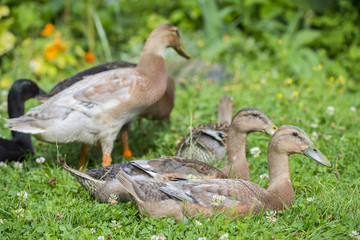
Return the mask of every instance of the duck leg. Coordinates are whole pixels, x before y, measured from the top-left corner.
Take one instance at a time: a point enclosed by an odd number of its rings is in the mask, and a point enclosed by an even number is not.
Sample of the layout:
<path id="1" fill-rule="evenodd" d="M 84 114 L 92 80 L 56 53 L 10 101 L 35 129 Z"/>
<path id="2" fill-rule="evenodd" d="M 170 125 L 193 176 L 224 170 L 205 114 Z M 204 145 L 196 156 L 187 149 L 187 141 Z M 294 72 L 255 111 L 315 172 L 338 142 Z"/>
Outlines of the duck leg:
<path id="1" fill-rule="evenodd" d="M 110 155 L 110 154 L 108 155 L 103 155 L 102 160 L 102 167 L 106 167 L 111 165 L 112 159 Z"/>
<path id="2" fill-rule="evenodd" d="M 81 171 L 85 168 L 86 162 L 86 158 L 88 153 L 90 149 L 86 144 L 82 144 L 81 148 L 80 161 L 79 166 L 79 170 Z"/>
<path id="3" fill-rule="evenodd" d="M 130 149 L 129 150 L 128 141 L 128 132 L 130 125 L 130 123 L 124 125 L 120 132 L 120 138 L 123 148 L 123 156 L 127 158 L 131 158 L 132 157 L 132 153 Z"/>

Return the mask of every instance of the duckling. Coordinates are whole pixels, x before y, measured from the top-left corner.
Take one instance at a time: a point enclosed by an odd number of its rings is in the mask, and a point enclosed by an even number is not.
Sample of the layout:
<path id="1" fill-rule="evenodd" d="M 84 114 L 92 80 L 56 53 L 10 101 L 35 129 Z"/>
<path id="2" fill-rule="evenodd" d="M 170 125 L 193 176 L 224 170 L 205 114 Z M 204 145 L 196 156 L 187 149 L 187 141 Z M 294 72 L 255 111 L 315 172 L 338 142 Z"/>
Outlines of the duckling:
<path id="1" fill-rule="evenodd" d="M 239 179 L 184 180 L 167 182 L 148 182 L 134 179 L 121 170 L 117 178 L 119 181 L 132 197 L 141 212 L 150 216 L 161 217 L 172 216 L 179 220 L 185 216 L 194 216 L 200 213 L 206 216 L 214 213 L 223 212 L 230 216 L 235 215 L 242 217 L 250 213 L 256 214 L 263 210 L 269 209 L 275 211 L 283 210 L 284 206 L 290 207 L 294 202 L 294 191 L 291 182 L 289 170 L 289 156 L 296 153 L 302 154 L 327 167 L 332 167 L 332 163 L 316 148 L 304 131 L 297 127 L 286 125 L 279 128 L 272 137 L 269 143 L 268 150 L 268 164 L 270 183 L 268 189 L 263 188 L 254 183 Z"/>
<path id="2" fill-rule="evenodd" d="M 197 126 L 193 128 L 191 133 L 187 134 L 181 141 L 178 145 L 178 147 L 176 155 L 180 157 L 191 158 L 201 161 L 209 163 L 213 163 L 217 161 L 223 160 L 226 153 L 227 139 L 229 129 L 233 113 L 233 99 L 229 96 L 223 96 L 220 100 L 218 107 L 218 120 L 216 124 L 202 124 Z"/>
<path id="3" fill-rule="evenodd" d="M 45 93 L 45 92 L 38 87 L 36 83 L 28 79 L 19 79 L 14 82 L 9 91 L 8 96 L 8 110 L 9 118 L 15 118 L 20 116 L 24 114 L 25 101 L 29 99 Z M 21 133 L 12 131 L 12 139 L 10 140 L 0 138 L 0 161 L 4 161 L 7 160 L 12 161 L 16 161 L 23 160 L 26 155 L 30 155 L 34 154 L 31 138 L 28 134 Z"/>
<path id="4" fill-rule="evenodd" d="M 149 181 L 153 181 L 154 177 L 158 181 L 170 179 L 186 179 L 191 177 L 204 179 L 209 178 L 225 178 L 229 176 L 249 177 L 250 175 L 246 160 L 245 149 L 245 143 L 247 134 L 254 131 L 261 131 L 272 135 L 277 128 L 260 109 L 250 108 L 244 108 L 237 113 L 234 118 L 229 131 L 234 133 L 229 136 L 229 145 L 231 149 L 227 148 L 229 152 L 224 169 L 220 170 L 210 165 L 200 161 L 177 157 L 164 157 L 159 159 L 141 160 L 136 160 L 113 165 L 111 166 L 93 169 L 83 172 L 74 169 L 64 164 L 64 168 L 71 173 L 84 188 L 89 191 L 91 196 L 102 202 L 107 201 L 111 194 L 116 194 L 120 199 L 129 200 L 129 196 L 119 183 L 116 177 L 122 167 L 130 177 L 135 176 L 145 178 Z M 235 142 L 230 144 L 233 140 Z"/>
<path id="5" fill-rule="evenodd" d="M 123 61 L 114 61 L 98 65 L 94 67 L 87 69 L 68 78 L 58 83 L 49 93 L 35 97 L 39 100 L 44 102 L 48 100 L 56 94 L 69 87 L 75 83 L 82 80 L 87 77 L 93 75 L 103 72 L 116 69 L 125 68 L 135 68 L 136 64 L 131 63 Z M 167 87 L 164 95 L 155 103 L 149 107 L 144 110 L 139 116 L 145 118 L 152 120 L 159 120 L 168 119 L 173 108 L 174 108 L 175 90 L 175 83 L 173 78 L 168 74 L 167 81 Z M 128 132 L 130 128 L 131 122 L 129 122 L 122 127 L 120 131 L 120 138 L 123 149 L 123 153 L 124 157 L 128 158 L 132 158 L 132 153 L 129 147 L 128 142 Z M 79 166 L 79 170 L 84 170 L 86 163 L 86 156 L 89 150 L 87 146 L 83 144 L 81 148 L 80 161 Z"/>
<path id="6" fill-rule="evenodd" d="M 165 48 L 172 47 L 179 54 L 185 58 L 191 58 L 184 50 L 177 27 L 169 24 L 162 24 L 152 32 L 146 42 L 140 57 L 139 64 L 134 68 L 115 69 L 89 76 L 65 89 L 52 97 L 45 103 L 34 108 L 21 117 L 7 120 L 12 130 L 32 134 L 39 139 L 49 142 L 58 143 L 82 142 L 89 144 L 100 144 L 103 151 L 102 166 L 109 166 L 112 161 L 111 154 L 115 138 L 122 127 L 139 115 L 147 108 L 157 102 L 164 94 L 166 90 L 167 74 L 166 62 L 162 55 Z"/>

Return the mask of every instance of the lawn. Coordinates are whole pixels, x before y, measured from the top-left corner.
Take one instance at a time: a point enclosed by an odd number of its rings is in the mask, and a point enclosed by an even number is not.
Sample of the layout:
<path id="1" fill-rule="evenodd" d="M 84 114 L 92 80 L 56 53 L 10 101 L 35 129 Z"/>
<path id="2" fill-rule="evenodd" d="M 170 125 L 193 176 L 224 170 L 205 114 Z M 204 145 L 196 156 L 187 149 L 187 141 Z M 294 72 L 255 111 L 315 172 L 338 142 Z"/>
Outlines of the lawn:
<path id="1" fill-rule="evenodd" d="M 61 145 L 45 143 L 32 138 L 36 154 L 19 165 L 12 162 L 0 163 L 0 239 L 161 239 L 161 235 L 168 239 L 338 239 L 360 238 L 354 231 L 360 232 L 360 163 L 360 85 L 356 74 L 344 74 L 340 61 L 329 58 L 325 49 L 311 48 L 312 56 L 316 56 L 317 62 L 288 63 L 294 57 L 281 39 L 273 37 L 275 57 L 267 52 L 258 53 L 257 57 L 248 57 L 246 51 L 236 52 L 229 48 L 226 34 L 217 44 L 224 42 L 222 57 L 210 57 L 213 45 L 204 45 L 206 34 L 179 30 L 186 46 L 194 60 L 204 63 L 188 75 L 180 75 L 186 65 L 191 63 L 177 56 L 172 49 L 165 50 L 170 73 L 174 76 L 176 83 L 175 107 L 169 121 L 161 122 L 138 119 L 132 126 L 129 135 L 129 144 L 135 159 L 152 158 L 174 155 L 179 141 L 192 127 L 202 123 L 216 123 L 216 107 L 221 96 L 228 95 L 234 98 L 235 112 L 245 107 L 255 107 L 264 111 L 276 125 L 295 125 L 304 130 L 311 138 L 316 147 L 333 163 L 333 168 L 326 168 L 301 155 L 292 155 L 289 162 L 291 179 L 295 192 L 295 204 L 273 216 L 268 213 L 264 215 L 250 215 L 243 218 L 226 218 L 222 215 L 213 215 L 207 218 L 199 216 L 178 223 L 172 218 L 158 219 L 141 216 L 132 202 L 114 204 L 100 203 L 93 199 L 89 195 L 71 175 L 62 168 L 59 159 L 65 157 L 69 166 L 77 168 L 79 160 L 81 143 Z M 32 54 L 43 55 L 43 46 L 50 41 L 45 38 L 34 40 L 25 40 L 14 52 L 13 57 L 1 62 L 1 82 L 0 136 L 10 139 L 10 131 L 5 126 L 7 92 L 12 82 L 22 77 L 35 79 L 40 87 L 48 91 L 59 81 L 84 69 L 106 61 L 100 53 L 93 63 L 80 63 L 75 61 L 83 52 L 73 46 L 73 56 L 65 51 L 52 60 L 35 60 L 42 64 L 38 73 L 31 66 Z M 259 177 L 268 172 L 266 154 L 270 137 L 260 133 L 253 133 L 248 136 L 249 148 L 260 147 L 261 153 L 258 158 L 248 153 L 247 158 L 250 164 L 251 181 L 267 189 L 269 179 Z M 137 61 L 142 47 L 135 47 L 128 53 L 113 53 L 113 60 Z M 101 153 L 92 145 L 86 169 L 101 167 Z M 112 153 L 113 163 L 126 161 L 122 156 L 121 144 L 117 142 Z M 26 102 L 26 110 L 41 103 L 32 99 Z M 46 163 L 39 164 L 34 160 L 44 156 Z M 244 42 L 250 46 L 254 39 L 248 38 Z M 181 66 L 175 69 L 174 62 L 181 62 Z M 223 167 L 224 161 L 216 163 L 217 167 Z M 217 74 L 208 74 L 215 69 Z M 139 40 L 136 46 L 144 43 Z"/>

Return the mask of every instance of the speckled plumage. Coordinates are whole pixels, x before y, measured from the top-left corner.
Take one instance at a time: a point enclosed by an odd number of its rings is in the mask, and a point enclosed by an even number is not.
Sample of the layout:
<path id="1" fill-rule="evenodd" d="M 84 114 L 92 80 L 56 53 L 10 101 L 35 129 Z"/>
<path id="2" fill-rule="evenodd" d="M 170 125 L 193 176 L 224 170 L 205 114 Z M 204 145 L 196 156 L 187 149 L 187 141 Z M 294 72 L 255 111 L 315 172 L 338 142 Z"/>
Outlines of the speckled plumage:
<path id="1" fill-rule="evenodd" d="M 167 181 L 177 179 L 187 179 L 192 175 L 197 178 L 203 179 L 214 178 L 225 178 L 221 171 L 205 163 L 178 157 L 161 157 L 163 158 L 135 160 L 104 167 L 93 169 L 83 172 L 77 170 L 70 167 L 65 163 L 64 168 L 72 174 L 78 182 L 82 185 L 85 190 L 89 191 L 90 195 L 102 202 L 106 202 L 109 198 L 111 194 L 116 194 L 121 201 L 125 201 L 130 199 L 129 196 L 119 183 L 116 177 L 121 169 L 127 174 L 136 180 L 157 181 Z"/>
<path id="2" fill-rule="evenodd" d="M 296 153 L 303 154 L 320 163 L 331 168 L 332 164 L 327 159 L 313 144 L 307 135 L 299 128 L 292 126 L 283 126 L 275 132 L 270 141 L 268 149 L 268 165 L 270 181 L 268 189 L 265 189 L 251 182 L 239 179 L 235 180 L 230 179 L 188 180 L 165 182 L 160 185 L 150 185 L 145 181 L 135 181 L 122 170 L 118 176 L 119 181 L 124 187 L 136 200 L 137 206 L 144 212 L 151 216 L 160 217 L 172 216 L 179 220 L 183 217 L 183 213 L 187 216 L 194 216 L 199 213 L 209 215 L 213 213 L 222 212 L 229 215 L 237 215 L 241 217 L 250 213 L 257 213 L 263 209 L 268 209 L 277 211 L 282 210 L 284 205 L 289 207 L 293 204 L 294 192 L 291 182 L 288 163 L 289 163 L 289 155 Z M 168 194 L 168 199 L 164 198 L 151 198 L 159 192 Z M 139 194 L 142 189 L 146 189 L 147 194 Z M 171 214 L 167 213 L 164 209 L 172 209 Z M 150 188 L 152 193 L 148 194 Z"/>

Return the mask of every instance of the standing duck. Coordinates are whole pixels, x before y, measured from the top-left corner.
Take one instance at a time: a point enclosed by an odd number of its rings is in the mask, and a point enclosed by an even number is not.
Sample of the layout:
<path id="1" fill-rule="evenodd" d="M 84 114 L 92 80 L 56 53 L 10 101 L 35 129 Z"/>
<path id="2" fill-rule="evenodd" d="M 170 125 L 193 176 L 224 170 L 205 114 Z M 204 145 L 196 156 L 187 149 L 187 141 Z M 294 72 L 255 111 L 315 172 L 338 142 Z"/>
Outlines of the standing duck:
<path id="1" fill-rule="evenodd" d="M 328 167 L 332 166 L 331 162 L 317 149 L 306 134 L 300 128 L 292 126 L 282 126 L 275 132 L 270 141 L 268 148 L 268 164 L 270 183 L 268 189 L 263 188 L 254 183 L 239 179 L 231 179 L 189 180 L 166 182 L 149 182 L 134 180 L 122 170 L 118 176 L 118 179 L 126 190 L 131 194 L 140 211 L 151 216 L 160 217 L 173 216 L 179 220 L 183 218 L 183 213 L 188 216 L 193 216 L 199 213 L 207 215 L 218 212 L 225 212 L 230 215 L 238 215 L 242 217 L 249 213 L 256 213 L 268 209 L 276 211 L 282 210 L 284 206 L 290 207 L 294 201 L 294 191 L 291 182 L 289 170 L 289 156 L 296 153 L 305 155 L 319 163 Z"/>
<path id="2" fill-rule="evenodd" d="M 91 196 L 101 201 L 107 201 L 111 194 L 115 194 L 121 199 L 129 200 L 129 196 L 122 186 L 116 178 L 121 168 L 132 177 L 142 178 L 151 181 L 155 180 L 162 181 L 170 179 L 179 179 L 198 178 L 202 179 L 211 178 L 225 178 L 229 176 L 236 177 L 250 177 L 245 151 L 245 144 L 247 134 L 254 131 L 261 131 L 271 135 L 275 132 L 276 128 L 264 113 L 258 109 L 254 108 L 244 108 L 236 114 L 231 125 L 230 130 L 234 134 L 229 134 L 229 141 L 228 154 L 223 171 L 203 162 L 191 159 L 176 157 L 165 157 L 157 159 L 147 159 L 125 162 L 106 167 L 91 169 L 85 172 L 78 171 L 64 164 L 64 168 L 71 173 L 84 188 L 89 191 Z"/>
<path id="3" fill-rule="evenodd" d="M 228 133 L 233 113 L 233 99 L 228 96 L 223 96 L 220 100 L 218 107 L 218 120 L 216 124 L 202 124 L 197 126 L 192 129 L 191 133 L 187 134 L 181 141 L 178 147 L 176 155 L 180 157 L 190 158 L 205 162 L 210 163 L 224 159 L 226 151 Z"/>
<path id="4" fill-rule="evenodd" d="M 166 47 L 173 47 L 182 57 L 191 58 L 184 50 L 177 27 L 169 24 L 162 24 L 152 32 L 146 42 L 137 66 L 133 68 L 116 69 L 89 76 L 65 89 L 52 97 L 45 103 L 32 109 L 21 117 L 7 120 L 12 130 L 21 132 L 34 134 L 37 138 L 48 142 L 57 143 L 81 142 L 89 144 L 100 144 L 103 153 L 102 166 L 109 166 L 112 161 L 111 154 L 115 138 L 122 127 L 139 115 L 147 108 L 157 102 L 164 94 L 166 90 L 167 74 L 166 63 L 162 53 Z"/>
<path id="5" fill-rule="evenodd" d="M 88 77 L 99 73 L 116 69 L 125 68 L 135 68 L 136 64 L 131 63 L 123 61 L 114 61 L 98 65 L 94 67 L 87 69 L 72 76 L 58 83 L 49 93 L 35 97 L 39 100 L 44 102 L 48 100 L 56 94 L 76 83 Z M 175 94 L 175 83 L 173 78 L 168 74 L 167 81 L 167 87 L 164 95 L 155 103 L 149 107 L 145 109 L 139 116 L 152 120 L 160 120 L 169 118 L 171 112 L 174 106 Z M 129 122 L 122 127 L 120 133 L 120 139 L 122 144 L 123 150 L 123 155 L 128 158 L 132 157 L 132 153 L 130 150 L 128 143 L 128 132 L 130 128 L 131 122 Z M 79 166 L 79 170 L 84 170 L 86 163 L 86 154 L 88 153 L 89 149 L 84 143 L 81 148 L 80 161 Z"/>
<path id="6" fill-rule="evenodd" d="M 8 96 L 8 110 L 9 118 L 15 118 L 20 116 L 24 114 L 24 109 L 25 101 L 29 99 L 39 95 L 44 94 L 44 92 L 38 87 L 36 83 L 30 80 L 26 79 L 19 79 L 14 82 L 9 91 Z M 30 154 L 34 154 L 31 138 L 28 134 L 21 133 L 12 131 L 12 139 L 10 140 L 0 138 L 0 161 L 4 161 L 7 160 L 12 161 L 16 161 L 23 160 L 26 155 Z"/>

